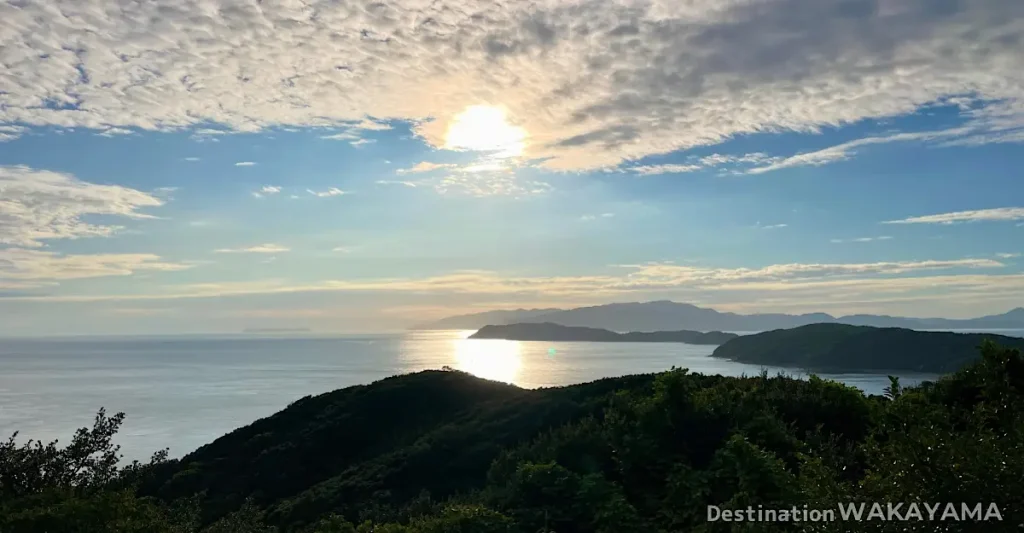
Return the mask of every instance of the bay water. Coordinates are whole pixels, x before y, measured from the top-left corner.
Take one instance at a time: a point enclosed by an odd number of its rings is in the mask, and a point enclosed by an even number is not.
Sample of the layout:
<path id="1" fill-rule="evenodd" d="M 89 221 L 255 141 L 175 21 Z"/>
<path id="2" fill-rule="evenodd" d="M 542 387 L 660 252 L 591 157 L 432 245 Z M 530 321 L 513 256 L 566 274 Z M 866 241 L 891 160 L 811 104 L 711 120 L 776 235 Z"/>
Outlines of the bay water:
<path id="1" fill-rule="evenodd" d="M 715 347 L 668 343 L 556 343 L 466 339 L 473 331 L 417 331 L 399 334 L 375 335 L 265 335 L 20 339 L 0 339 L 0 440 L 19 430 L 18 442 L 27 439 L 68 441 L 77 428 L 89 425 L 100 406 L 109 413 L 124 412 L 127 418 L 117 438 L 126 459 L 146 459 L 156 450 L 169 448 L 172 457 L 179 457 L 234 429 L 281 410 L 296 399 L 399 374 L 449 366 L 485 378 L 532 388 L 582 383 L 606 377 L 663 371 L 675 366 L 697 373 L 733 376 L 782 373 L 805 378 L 800 370 L 743 364 L 709 357 Z M 885 374 L 819 374 L 878 395 L 889 382 Z M 938 378 L 931 374 L 900 374 L 901 380 L 907 385 Z M 1023 337 L 1024 332 L 998 332 Z"/>

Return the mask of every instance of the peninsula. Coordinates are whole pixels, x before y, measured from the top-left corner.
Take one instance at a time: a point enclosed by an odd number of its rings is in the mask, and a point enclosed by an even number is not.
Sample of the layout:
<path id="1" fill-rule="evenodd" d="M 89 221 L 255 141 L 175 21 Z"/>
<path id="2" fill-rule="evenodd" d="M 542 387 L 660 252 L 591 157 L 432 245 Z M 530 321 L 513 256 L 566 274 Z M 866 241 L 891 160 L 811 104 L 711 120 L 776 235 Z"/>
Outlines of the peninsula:
<path id="1" fill-rule="evenodd" d="M 815 324 L 789 329 L 782 329 L 738 337 L 716 348 L 711 356 L 744 363 L 799 368 L 812 371 L 837 372 L 906 371 L 932 373 L 949 373 L 960 369 L 976 359 L 979 347 L 987 340 L 1012 348 L 1024 348 L 1024 338 L 983 333 L 959 333 L 935 331 L 919 331 L 901 328 L 882 328 L 834 324 Z"/>
<path id="2" fill-rule="evenodd" d="M 497 339 L 527 341 L 543 341 L 556 342 L 560 341 L 583 342 L 653 342 L 710 345 L 719 345 L 737 337 L 736 334 L 717 331 L 707 332 L 691 331 L 687 330 L 619 333 L 604 329 L 566 326 L 552 323 L 519 323 L 507 325 L 486 325 L 468 338 L 475 339 Z"/>

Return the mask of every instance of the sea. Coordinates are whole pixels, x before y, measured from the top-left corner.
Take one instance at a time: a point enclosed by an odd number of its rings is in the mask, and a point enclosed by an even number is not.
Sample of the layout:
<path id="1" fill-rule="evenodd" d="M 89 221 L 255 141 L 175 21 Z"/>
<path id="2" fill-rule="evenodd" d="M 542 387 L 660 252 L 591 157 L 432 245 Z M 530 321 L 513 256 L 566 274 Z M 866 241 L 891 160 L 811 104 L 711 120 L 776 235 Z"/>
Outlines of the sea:
<path id="1" fill-rule="evenodd" d="M 752 365 L 711 358 L 714 347 L 671 343 L 557 343 L 467 339 L 473 331 L 416 331 L 399 334 L 363 335 L 224 335 L 149 337 L 74 337 L 39 339 L 0 339 L 0 441 L 19 431 L 16 441 L 34 440 L 68 442 L 76 429 L 90 425 L 99 407 L 127 417 L 116 439 L 126 460 L 146 460 L 157 450 L 168 448 L 171 457 L 180 457 L 234 429 L 277 412 L 299 398 L 406 373 L 449 366 L 488 379 L 511 383 L 526 388 L 561 386 L 617 376 L 664 371 L 672 367 L 686 368 L 695 373 L 730 376 L 757 375 L 763 370 L 803 378 L 807 375 L 799 370 Z M 890 381 L 885 374 L 818 374 L 856 387 L 868 394 L 880 394 Z M 936 379 L 938 375 L 903 373 L 898 375 L 906 385 Z M 992 332 L 1024 337 L 1024 330 Z"/>

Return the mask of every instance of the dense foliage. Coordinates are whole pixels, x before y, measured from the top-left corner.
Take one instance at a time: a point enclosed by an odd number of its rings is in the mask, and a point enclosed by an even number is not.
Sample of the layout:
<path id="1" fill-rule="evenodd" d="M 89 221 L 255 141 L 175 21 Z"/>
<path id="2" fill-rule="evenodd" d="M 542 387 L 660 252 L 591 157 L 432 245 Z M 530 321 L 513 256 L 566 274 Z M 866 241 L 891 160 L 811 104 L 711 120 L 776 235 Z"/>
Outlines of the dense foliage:
<path id="1" fill-rule="evenodd" d="M 977 347 L 987 340 L 1007 347 L 1024 349 L 1024 339 L 985 333 L 964 333 L 921 331 L 898 328 L 880 328 L 839 324 L 813 324 L 796 328 L 769 331 L 735 338 L 718 347 L 712 356 L 746 363 L 773 366 L 794 367 L 824 372 L 908 371 L 934 373 L 947 373 L 956 371 L 977 358 Z"/>
<path id="2" fill-rule="evenodd" d="M 770 531 L 1010 531 L 1024 520 L 1024 360 L 1019 351 L 985 344 L 978 361 L 937 382 L 904 389 L 895 378 L 885 397 L 867 397 L 844 385 L 816 378 L 803 381 L 768 375 L 745 378 L 693 375 L 684 370 L 612 379 L 563 388 L 524 390 L 451 371 L 421 372 L 300 400 L 281 412 L 233 432 L 177 461 L 158 453 L 150 463 L 117 468 L 111 439 L 123 419 L 100 412 L 92 429 L 82 429 L 67 447 L 10 441 L 0 447 L 0 532 L 104 532 L 537 533 L 584 533 Z M 901 502 L 996 502 L 1003 522 L 946 522 L 732 523 L 706 521 L 708 504 L 726 508 L 836 507 L 839 503 L 860 501 Z"/>

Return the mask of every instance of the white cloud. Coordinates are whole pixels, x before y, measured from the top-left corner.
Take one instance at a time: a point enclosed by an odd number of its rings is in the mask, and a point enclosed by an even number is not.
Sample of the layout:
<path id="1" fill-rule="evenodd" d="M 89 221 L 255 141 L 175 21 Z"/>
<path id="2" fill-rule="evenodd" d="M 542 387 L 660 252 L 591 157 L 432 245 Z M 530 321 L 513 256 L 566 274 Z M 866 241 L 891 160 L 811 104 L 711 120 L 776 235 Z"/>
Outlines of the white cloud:
<path id="1" fill-rule="evenodd" d="M 436 191 L 441 194 L 453 194 L 477 197 L 498 196 L 507 196 L 518 198 L 540 195 L 551 191 L 552 187 L 545 182 L 518 179 L 513 172 L 507 169 L 496 171 L 469 173 L 462 172 L 445 176 L 439 179 L 430 182 Z"/>
<path id="2" fill-rule="evenodd" d="M 1024 219 L 1024 207 L 1008 207 L 1004 208 L 998 208 L 952 212 L 932 215 L 913 217 L 897 220 L 886 221 L 882 224 L 950 224 L 962 222 L 997 221 L 1012 221 Z"/>
<path id="3" fill-rule="evenodd" d="M 343 195 L 348 194 L 347 192 L 342 190 L 335 187 L 331 187 L 324 191 L 315 191 L 307 188 L 307 192 L 312 195 L 319 197 L 326 197 L 339 196 Z"/>
<path id="4" fill-rule="evenodd" d="M 983 143 L 1015 138 L 1005 114 L 978 112 L 995 104 L 1018 110 L 1024 93 L 1024 59 L 1018 50 L 1024 4 L 1018 0 L 947 2 L 842 2 L 814 0 L 678 0 L 564 2 L 556 0 L 465 3 L 448 0 L 374 4 L 330 0 L 250 2 L 227 0 L 153 0 L 111 10 L 107 0 L 38 0 L 3 13 L 0 124 L 162 130 L 190 127 L 208 129 L 199 138 L 214 139 L 220 131 L 251 132 L 271 127 L 350 126 L 373 116 L 376 130 L 382 120 L 410 120 L 415 133 L 434 146 L 444 146 L 447 127 L 468 106 L 485 103 L 506 107 L 510 122 L 528 132 L 526 156 L 555 169 L 607 168 L 648 156 L 762 132 L 810 132 L 869 119 L 903 115 L 948 97 L 969 95 L 972 106 L 960 103 Z"/>
<path id="5" fill-rule="evenodd" d="M 113 127 L 112 128 L 108 128 L 97 134 L 97 135 L 105 137 L 111 137 L 124 136 L 131 135 L 135 133 L 132 129 Z"/>
<path id="6" fill-rule="evenodd" d="M 340 253 L 350 253 L 354 250 L 351 247 L 341 246 L 332 249 L 333 252 Z"/>
<path id="7" fill-rule="evenodd" d="M 654 175 L 678 173 L 688 173 L 723 166 L 746 166 L 758 164 L 762 165 L 776 163 L 784 158 L 773 157 L 761 152 L 756 152 L 741 155 L 713 153 L 707 156 L 688 158 L 689 163 L 650 165 L 635 166 L 623 169 L 643 175 Z"/>
<path id="8" fill-rule="evenodd" d="M 927 141 L 952 137 L 968 133 L 971 129 L 966 127 L 946 130 L 910 133 L 902 133 L 883 136 L 862 138 L 812 152 L 803 153 L 786 158 L 775 160 L 764 166 L 748 169 L 747 174 L 759 174 L 791 167 L 806 166 L 820 166 L 848 159 L 856 153 L 856 149 L 865 146 L 898 142 Z"/>
<path id="9" fill-rule="evenodd" d="M 144 208 L 161 206 L 165 202 L 157 196 L 130 188 L 114 185 L 100 185 L 82 181 L 69 174 L 34 169 L 24 166 L 0 166 L 0 245 L 28 247 L 41 247 L 46 239 L 72 239 L 111 235 L 124 228 L 118 226 L 86 222 L 82 218 L 95 215 L 117 216 L 136 219 L 155 218 L 139 211 Z"/>
<path id="10" fill-rule="evenodd" d="M 371 144 L 377 141 L 373 139 L 369 139 L 361 138 L 350 142 L 349 144 L 355 147 L 365 146 L 363 145 Z"/>
<path id="11" fill-rule="evenodd" d="M 190 162 L 195 162 L 200 161 L 200 158 L 198 157 L 185 157 L 184 160 Z"/>
<path id="12" fill-rule="evenodd" d="M 379 131 L 391 130 L 392 126 L 388 123 L 375 121 L 370 119 L 365 119 L 351 127 L 356 130 Z"/>
<path id="13" fill-rule="evenodd" d="M 861 243 L 879 241 L 890 240 L 894 237 L 890 236 L 884 235 L 883 236 L 871 237 L 863 237 L 847 239 L 831 239 L 831 243 Z"/>
<path id="14" fill-rule="evenodd" d="M 154 254 L 89 254 L 65 255 L 53 252 L 21 248 L 0 249 L 0 282 L 13 281 L 57 281 L 111 276 L 126 276 L 138 271 L 176 271 L 190 269 L 192 265 L 166 261 Z"/>
<path id="15" fill-rule="evenodd" d="M 247 161 L 243 161 L 241 162 L 237 162 L 233 165 L 237 167 L 242 167 L 255 166 L 256 164 L 255 162 Z"/>
<path id="16" fill-rule="evenodd" d="M 241 248 L 225 248 L 214 250 L 217 253 L 258 253 L 262 254 L 269 253 L 279 253 L 288 252 L 290 249 L 281 245 L 270 243 Z"/>
<path id="17" fill-rule="evenodd" d="M 665 174 L 686 173 L 698 171 L 705 167 L 693 164 L 663 164 L 661 165 L 649 165 L 630 167 L 627 169 L 641 175 L 658 175 Z"/>
<path id="18" fill-rule="evenodd" d="M 1022 253 L 997 253 L 996 256 L 1002 259 L 1009 259 L 1021 257 Z"/>
<path id="19" fill-rule="evenodd" d="M 144 294 L 17 296 L 13 300 L 87 301 L 108 300 L 143 300 L 222 297 L 256 294 L 277 294 L 310 292 L 359 291 L 390 293 L 415 293 L 421 295 L 535 296 L 547 298 L 584 298 L 605 301 L 623 298 L 634 300 L 649 297 L 681 296 L 690 301 L 722 301 L 733 297 L 737 302 L 766 301 L 784 297 L 790 303 L 802 301 L 805 309 L 820 308 L 821 302 L 860 301 L 889 298 L 935 297 L 935 287 L 941 287 L 946 298 L 1003 297 L 1024 294 L 1024 274 L 983 274 L 970 271 L 1001 269 L 1005 264 L 989 259 L 954 259 L 865 263 L 783 264 L 754 268 L 725 268 L 682 266 L 665 263 L 622 265 L 611 273 L 588 275 L 537 277 L 508 276 L 494 271 L 460 271 L 429 277 L 329 280 L 297 285 L 274 279 L 237 282 L 217 282 L 159 287 L 155 292 Z"/>
<path id="20" fill-rule="evenodd" d="M 784 223 L 775 224 L 771 225 L 760 225 L 760 223 L 758 223 L 757 228 L 770 230 L 771 229 L 779 229 L 788 227 L 788 224 Z"/>
<path id="21" fill-rule="evenodd" d="M 415 182 L 411 181 L 397 180 L 377 180 L 375 183 L 379 185 L 402 185 L 407 187 L 414 188 L 419 185 Z"/>
<path id="22" fill-rule="evenodd" d="M 358 133 L 348 131 L 329 135 L 324 135 L 319 138 L 329 140 L 342 140 L 349 141 L 356 140 L 360 139 Z"/>
<path id="23" fill-rule="evenodd" d="M 266 185 L 268 186 L 263 186 L 260 190 L 252 192 L 252 196 L 259 198 L 266 196 L 279 194 L 283 189 L 279 186 L 274 186 Z"/>
<path id="24" fill-rule="evenodd" d="M 458 164 L 446 163 L 436 163 L 424 161 L 418 163 L 412 167 L 404 169 L 400 169 L 396 170 L 396 174 L 423 173 L 443 169 L 450 169 L 457 168 Z"/>
<path id="25" fill-rule="evenodd" d="M 6 125 L 0 124 L 0 142 L 10 141 L 19 138 L 26 130 L 26 128 L 22 126 L 12 125 Z"/>

